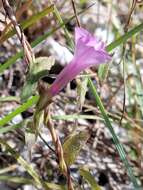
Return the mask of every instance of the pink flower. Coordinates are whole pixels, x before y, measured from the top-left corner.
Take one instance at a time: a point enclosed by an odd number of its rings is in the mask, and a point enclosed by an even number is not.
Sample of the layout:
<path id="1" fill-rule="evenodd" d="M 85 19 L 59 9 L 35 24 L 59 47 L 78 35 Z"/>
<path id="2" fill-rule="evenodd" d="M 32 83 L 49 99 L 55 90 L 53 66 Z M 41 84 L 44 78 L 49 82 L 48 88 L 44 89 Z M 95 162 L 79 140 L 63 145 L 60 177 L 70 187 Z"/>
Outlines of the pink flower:
<path id="1" fill-rule="evenodd" d="M 95 37 L 83 28 L 76 27 L 75 30 L 75 51 L 74 56 L 70 63 L 62 70 L 48 90 L 48 92 L 52 97 L 56 95 L 66 86 L 68 82 L 72 81 L 79 73 L 89 67 L 94 65 L 98 65 L 105 62 L 110 60 L 111 59 L 110 55 L 106 52 L 105 48 L 105 44 L 100 40 Z"/>

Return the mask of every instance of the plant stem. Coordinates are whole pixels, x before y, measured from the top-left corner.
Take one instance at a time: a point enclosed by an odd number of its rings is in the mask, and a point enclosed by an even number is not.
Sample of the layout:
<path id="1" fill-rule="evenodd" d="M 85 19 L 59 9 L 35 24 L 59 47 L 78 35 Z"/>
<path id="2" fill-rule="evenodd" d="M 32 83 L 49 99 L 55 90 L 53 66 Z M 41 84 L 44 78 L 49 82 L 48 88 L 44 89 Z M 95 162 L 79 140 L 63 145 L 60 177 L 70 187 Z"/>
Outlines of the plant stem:
<path id="1" fill-rule="evenodd" d="M 74 190 L 71 177 L 70 175 L 70 171 L 68 167 L 65 162 L 64 157 L 63 148 L 59 137 L 55 129 L 51 120 L 50 111 L 50 104 L 47 109 L 46 111 L 45 109 L 45 113 L 44 120 L 45 126 L 47 126 L 50 132 L 52 139 L 53 142 L 56 150 L 57 158 L 58 156 L 59 166 L 62 172 L 65 176 L 67 179 L 67 186 L 68 190 Z"/>

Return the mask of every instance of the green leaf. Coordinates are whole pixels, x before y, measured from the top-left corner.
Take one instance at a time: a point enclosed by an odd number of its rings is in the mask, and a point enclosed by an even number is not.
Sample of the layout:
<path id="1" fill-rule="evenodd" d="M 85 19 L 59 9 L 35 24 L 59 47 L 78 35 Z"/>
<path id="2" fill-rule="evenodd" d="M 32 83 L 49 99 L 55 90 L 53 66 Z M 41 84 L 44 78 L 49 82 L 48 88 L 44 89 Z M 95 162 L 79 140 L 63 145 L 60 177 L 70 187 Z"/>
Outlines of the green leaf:
<path id="1" fill-rule="evenodd" d="M 55 64 L 55 60 L 53 56 L 49 56 L 51 57 L 40 57 L 36 58 L 35 62 L 32 68 L 32 71 L 31 71 L 33 75 L 34 77 L 35 75 L 35 79 L 36 81 L 41 77 L 43 77 L 41 73 L 41 76 L 40 75 L 41 72 L 46 71 L 50 71 L 52 66 Z"/>
<path id="2" fill-rule="evenodd" d="M 94 178 L 88 170 L 84 168 L 80 168 L 80 175 L 84 177 L 86 181 L 90 184 L 91 188 L 91 190 L 101 190 L 100 186 L 98 185 Z"/>
<path id="3" fill-rule="evenodd" d="M 88 131 L 84 131 L 80 132 L 77 134 L 70 135 L 69 138 L 68 136 L 64 144 L 63 145 L 64 158 L 66 163 L 68 166 L 72 165 L 75 161 L 81 149 L 84 145 L 89 137 L 88 133 L 86 132 Z"/>
<path id="4" fill-rule="evenodd" d="M 59 23 L 59 24 L 63 24 L 63 28 L 64 30 L 65 36 L 69 45 L 71 48 L 72 49 L 74 49 L 74 44 L 72 39 L 67 29 L 66 28 L 65 23 L 62 18 L 59 11 L 58 10 L 56 6 L 54 6 L 54 11 L 53 11 Z M 50 1 L 51 3 L 53 2 L 51 1 Z"/>
<path id="5" fill-rule="evenodd" d="M 39 79 L 48 75 L 50 70 L 53 65 L 54 65 L 55 61 L 54 57 L 50 56 L 51 57 L 40 57 L 36 58 L 35 63 L 32 63 L 29 74 L 28 73 L 27 79 L 21 93 L 21 98 L 22 102 L 26 101 L 29 97 L 35 94 L 37 86 L 37 83 Z"/>
<path id="6" fill-rule="evenodd" d="M 31 84 L 31 79 L 28 79 L 25 83 L 21 92 L 20 97 L 22 102 L 25 102 L 30 96 L 34 95 L 35 92 L 37 87 L 37 83 L 32 82 Z"/>

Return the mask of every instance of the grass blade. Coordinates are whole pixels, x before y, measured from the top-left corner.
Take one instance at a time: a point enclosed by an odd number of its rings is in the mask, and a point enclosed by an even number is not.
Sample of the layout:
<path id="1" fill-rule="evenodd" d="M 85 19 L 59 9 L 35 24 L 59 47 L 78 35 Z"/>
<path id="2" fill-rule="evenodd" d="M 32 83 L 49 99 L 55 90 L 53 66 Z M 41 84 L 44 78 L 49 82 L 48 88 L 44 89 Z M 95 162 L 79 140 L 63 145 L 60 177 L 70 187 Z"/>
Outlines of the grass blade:
<path id="1" fill-rule="evenodd" d="M 124 164 L 127 170 L 129 176 L 135 188 L 135 189 L 139 189 L 139 187 L 136 179 L 133 173 L 132 168 L 131 168 L 127 159 L 127 157 L 124 149 L 122 144 L 120 143 L 118 138 L 116 134 L 115 133 L 108 116 L 101 100 L 93 83 L 91 79 L 89 77 L 89 80 L 88 80 L 90 88 L 93 94 L 96 101 L 96 103 L 98 106 L 104 119 L 104 121 L 109 130 L 111 134 L 117 150 L 120 156 L 120 157 Z"/>
<path id="2" fill-rule="evenodd" d="M 13 119 L 11 118 L 13 118 L 17 115 L 23 112 L 29 108 L 33 105 L 38 101 L 39 96 L 34 96 L 31 98 L 26 102 L 20 106 L 12 112 L 4 117 L 4 118 L 0 120 L 0 127 L 6 124 L 11 120 Z"/>
<path id="3" fill-rule="evenodd" d="M 125 43 L 127 40 L 142 30 L 143 30 L 143 23 L 140 24 L 129 31 L 123 35 L 113 42 L 111 44 L 107 45 L 106 50 L 109 52 L 116 48 L 117 47 L 121 44 Z"/>

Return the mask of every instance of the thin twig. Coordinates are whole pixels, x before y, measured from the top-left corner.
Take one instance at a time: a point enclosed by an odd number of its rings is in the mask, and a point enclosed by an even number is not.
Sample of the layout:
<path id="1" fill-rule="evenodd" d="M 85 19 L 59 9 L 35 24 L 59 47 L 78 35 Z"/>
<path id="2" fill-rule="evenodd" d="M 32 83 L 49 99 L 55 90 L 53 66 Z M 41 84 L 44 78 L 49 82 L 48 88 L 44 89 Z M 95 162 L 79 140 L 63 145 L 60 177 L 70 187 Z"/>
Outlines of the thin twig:
<path id="1" fill-rule="evenodd" d="M 137 0 L 133 0 L 132 3 L 131 7 L 128 14 L 126 23 L 124 27 L 124 31 L 127 32 L 128 31 L 128 27 L 130 23 L 131 17 L 132 14 L 136 6 Z"/>
<path id="2" fill-rule="evenodd" d="M 78 18 L 78 17 L 75 4 L 74 0 L 71 0 L 72 5 L 75 16 L 76 20 L 78 26 L 81 27 L 80 22 Z"/>
<path id="3" fill-rule="evenodd" d="M 38 134 L 41 139 L 46 145 L 53 153 L 56 153 L 54 149 L 47 143 L 40 133 Z"/>

